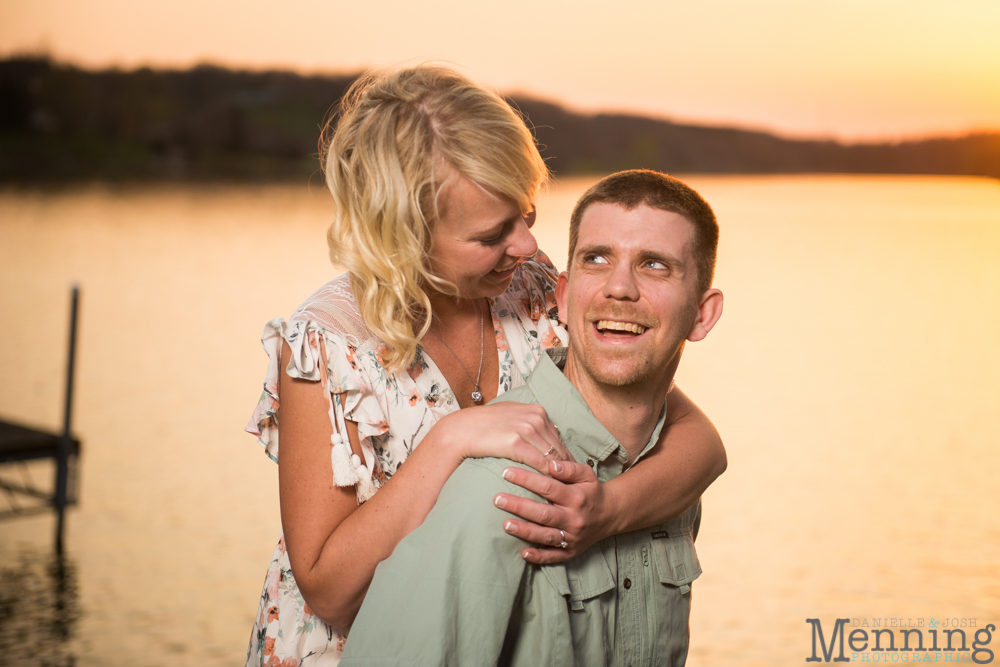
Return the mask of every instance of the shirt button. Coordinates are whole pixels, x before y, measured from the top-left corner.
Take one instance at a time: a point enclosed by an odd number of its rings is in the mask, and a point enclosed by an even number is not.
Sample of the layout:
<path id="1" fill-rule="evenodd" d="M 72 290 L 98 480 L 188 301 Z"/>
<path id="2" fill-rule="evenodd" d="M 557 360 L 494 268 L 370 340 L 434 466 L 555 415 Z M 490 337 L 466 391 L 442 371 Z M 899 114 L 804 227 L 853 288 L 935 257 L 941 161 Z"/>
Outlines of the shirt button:
<path id="1" fill-rule="evenodd" d="M 588 459 L 587 462 L 588 466 L 592 468 L 596 465 L 593 459 Z"/>
<path id="2" fill-rule="evenodd" d="M 626 578 L 623 583 L 624 588 L 626 589 L 630 589 L 632 583 L 630 579 Z"/>

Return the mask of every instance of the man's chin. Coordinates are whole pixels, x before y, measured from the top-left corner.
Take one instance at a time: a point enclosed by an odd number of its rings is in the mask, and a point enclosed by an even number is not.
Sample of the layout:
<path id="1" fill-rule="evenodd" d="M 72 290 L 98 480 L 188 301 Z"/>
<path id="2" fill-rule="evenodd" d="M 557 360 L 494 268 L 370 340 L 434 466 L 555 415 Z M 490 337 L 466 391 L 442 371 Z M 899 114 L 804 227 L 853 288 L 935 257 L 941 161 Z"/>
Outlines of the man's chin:
<path id="1" fill-rule="evenodd" d="M 605 363 L 592 363 L 584 362 L 582 365 L 586 373 L 598 384 L 613 387 L 624 387 L 643 384 L 651 379 L 652 370 L 650 365 L 634 358 L 629 358 L 615 361 L 601 360 Z"/>

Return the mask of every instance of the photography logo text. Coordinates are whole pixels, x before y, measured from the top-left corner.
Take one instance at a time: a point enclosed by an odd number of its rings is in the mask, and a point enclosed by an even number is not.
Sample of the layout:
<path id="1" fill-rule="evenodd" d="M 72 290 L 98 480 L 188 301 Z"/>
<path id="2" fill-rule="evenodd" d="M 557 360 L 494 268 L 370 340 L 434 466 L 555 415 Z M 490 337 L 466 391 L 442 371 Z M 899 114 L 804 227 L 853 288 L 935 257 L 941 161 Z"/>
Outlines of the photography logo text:
<path id="1" fill-rule="evenodd" d="M 820 618 L 805 619 L 811 630 L 811 652 L 805 662 L 939 663 L 961 663 L 988 664 L 994 661 L 994 653 L 989 647 L 996 627 L 995 623 L 983 623 L 977 618 L 836 618 L 831 629 L 828 625 L 826 634 Z"/>

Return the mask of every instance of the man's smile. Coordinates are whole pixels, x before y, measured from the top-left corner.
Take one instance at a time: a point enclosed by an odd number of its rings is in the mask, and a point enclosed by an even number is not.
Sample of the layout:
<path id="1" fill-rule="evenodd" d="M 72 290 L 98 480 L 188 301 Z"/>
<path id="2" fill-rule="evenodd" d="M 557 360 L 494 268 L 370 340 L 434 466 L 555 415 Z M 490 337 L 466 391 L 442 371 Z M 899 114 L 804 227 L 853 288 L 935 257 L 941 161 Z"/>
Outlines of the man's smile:
<path id="1" fill-rule="evenodd" d="M 585 318 L 596 333 L 598 339 L 607 341 L 612 340 L 620 342 L 639 339 L 659 324 L 657 319 L 634 304 L 605 303 L 589 308 Z"/>
<path id="2" fill-rule="evenodd" d="M 602 333 L 611 332 L 631 333 L 632 334 L 640 335 L 646 331 L 647 327 L 634 323 L 610 320 L 598 320 L 595 325 L 598 331 Z"/>

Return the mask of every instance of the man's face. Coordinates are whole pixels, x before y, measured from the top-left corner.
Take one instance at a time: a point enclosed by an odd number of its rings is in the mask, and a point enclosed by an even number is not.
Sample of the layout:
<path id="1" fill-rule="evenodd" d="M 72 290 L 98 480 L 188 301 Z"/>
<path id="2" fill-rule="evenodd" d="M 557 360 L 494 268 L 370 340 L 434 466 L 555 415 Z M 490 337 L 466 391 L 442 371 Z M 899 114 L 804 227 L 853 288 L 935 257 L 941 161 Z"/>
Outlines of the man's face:
<path id="1" fill-rule="evenodd" d="M 575 382 L 574 374 L 581 372 L 598 384 L 622 387 L 652 382 L 669 384 L 685 339 L 698 340 L 705 336 L 721 312 L 721 291 L 711 290 L 698 294 L 695 260 L 693 254 L 694 225 L 681 215 L 642 205 L 630 211 L 614 204 L 595 203 L 586 210 L 581 220 L 577 245 L 569 263 L 569 274 L 561 274 L 556 290 L 560 317 L 568 325 L 570 348 L 567 375 Z"/>

